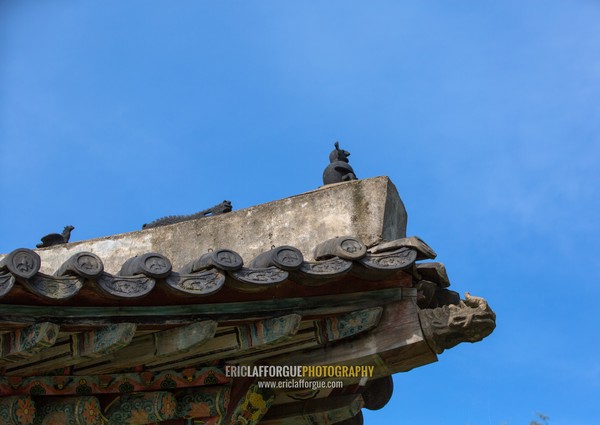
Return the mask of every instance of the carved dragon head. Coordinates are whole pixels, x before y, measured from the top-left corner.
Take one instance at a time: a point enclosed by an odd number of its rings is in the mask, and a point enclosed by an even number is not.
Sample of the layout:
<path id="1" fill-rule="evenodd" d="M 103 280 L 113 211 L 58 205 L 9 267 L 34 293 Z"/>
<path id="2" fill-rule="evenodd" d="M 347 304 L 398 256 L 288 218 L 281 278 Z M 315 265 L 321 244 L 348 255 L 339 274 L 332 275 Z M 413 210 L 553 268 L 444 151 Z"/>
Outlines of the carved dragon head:
<path id="1" fill-rule="evenodd" d="M 425 337 L 430 346 L 437 354 L 441 354 L 445 349 L 451 348 L 462 342 L 477 342 L 491 334 L 496 325 L 496 316 L 487 303 L 485 299 L 472 296 L 468 292 L 458 305 L 448 305 L 437 308 L 420 310 L 419 315 Z"/>

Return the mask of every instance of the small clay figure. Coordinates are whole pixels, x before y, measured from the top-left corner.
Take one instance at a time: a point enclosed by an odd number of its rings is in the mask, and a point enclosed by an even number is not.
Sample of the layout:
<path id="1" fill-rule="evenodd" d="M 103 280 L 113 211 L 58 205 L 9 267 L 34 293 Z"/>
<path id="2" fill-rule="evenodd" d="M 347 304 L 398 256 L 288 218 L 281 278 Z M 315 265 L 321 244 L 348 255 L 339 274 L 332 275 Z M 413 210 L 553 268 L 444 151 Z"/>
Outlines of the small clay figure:
<path id="1" fill-rule="evenodd" d="M 41 243 L 37 244 L 36 247 L 39 248 L 47 247 L 56 245 L 65 244 L 69 242 L 71 231 L 74 230 L 74 226 L 67 225 L 61 234 L 55 233 L 49 234 L 41 238 Z"/>
<path id="2" fill-rule="evenodd" d="M 233 208 L 231 202 L 232 201 L 224 200 L 223 202 L 205 210 L 193 214 L 187 215 L 169 216 L 158 219 L 150 223 L 143 224 L 142 229 L 147 229 L 181 222 L 196 219 L 217 215 L 231 212 Z"/>
<path id="3" fill-rule="evenodd" d="M 348 156 L 351 154 L 347 151 L 339 149 L 339 142 L 334 142 L 335 150 L 332 151 L 329 156 L 330 163 L 323 172 L 323 183 L 325 185 L 353 180 L 358 180 L 353 169 L 349 164 Z"/>

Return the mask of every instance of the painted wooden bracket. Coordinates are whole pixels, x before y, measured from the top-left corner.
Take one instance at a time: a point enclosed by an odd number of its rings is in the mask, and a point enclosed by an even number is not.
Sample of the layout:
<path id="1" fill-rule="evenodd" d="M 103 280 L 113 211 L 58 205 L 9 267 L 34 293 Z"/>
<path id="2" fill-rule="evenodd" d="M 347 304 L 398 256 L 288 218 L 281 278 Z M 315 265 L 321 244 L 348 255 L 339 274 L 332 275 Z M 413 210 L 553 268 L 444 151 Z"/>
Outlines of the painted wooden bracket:
<path id="1" fill-rule="evenodd" d="M 127 346 L 108 357 L 82 363 L 76 366 L 75 374 L 98 374 L 111 373 L 148 362 L 167 361 L 172 357 L 184 355 L 199 348 L 214 336 L 218 323 L 214 321 L 202 321 L 185 326 L 142 336 L 136 339 L 134 343 Z"/>
<path id="2" fill-rule="evenodd" d="M 184 353 L 174 353 L 168 357 L 147 363 L 147 367 L 152 370 L 178 369 L 184 367 L 192 367 L 213 360 L 226 358 L 235 355 L 241 355 L 251 350 L 259 349 L 261 347 L 280 342 L 293 336 L 298 330 L 301 316 L 294 314 L 262 320 L 249 324 L 240 326 L 215 336 L 197 349 L 193 349 Z"/>
<path id="3" fill-rule="evenodd" d="M 233 409 L 227 425 L 256 425 L 263 422 L 261 420 L 268 411 L 272 404 L 275 398 L 275 394 L 273 390 L 265 388 L 260 388 L 256 383 L 251 385 L 247 392 L 243 395 L 237 404 Z"/>
<path id="4" fill-rule="evenodd" d="M 35 324 L 25 328 L 16 330 L 12 332 L 0 335 L 0 364 L 8 362 L 17 362 L 23 359 L 27 359 L 45 348 L 50 347 L 55 344 L 59 331 L 59 326 L 49 322 L 42 322 L 44 323 Z"/>
<path id="5" fill-rule="evenodd" d="M 322 345 L 335 341 L 351 337 L 368 331 L 376 327 L 380 320 L 383 310 L 382 306 L 375 308 L 352 312 L 342 315 L 328 317 L 315 321 L 315 333 L 318 343 Z"/>
<path id="6" fill-rule="evenodd" d="M 250 352 L 230 353 L 223 353 L 223 359 L 229 362 L 238 362 L 251 363 L 290 352 L 298 352 L 359 335 L 376 327 L 380 320 L 383 310 L 382 306 L 369 309 L 355 311 L 341 315 L 329 316 L 317 320 L 304 322 L 300 325 L 300 330 L 294 336 L 278 342 L 277 346 L 263 345 Z"/>
<path id="7" fill-rule="evenodd" d="M 127 346 L 135 335 L 136 325 L 129 323 L 121 323 L 112 325 L 96 330 L 75 334 L 23 360 L 14 363 L 6 367 L 4 373 L 8 375 L 34 375 L 74 365 L 88 360 L 106 356 Z"/>

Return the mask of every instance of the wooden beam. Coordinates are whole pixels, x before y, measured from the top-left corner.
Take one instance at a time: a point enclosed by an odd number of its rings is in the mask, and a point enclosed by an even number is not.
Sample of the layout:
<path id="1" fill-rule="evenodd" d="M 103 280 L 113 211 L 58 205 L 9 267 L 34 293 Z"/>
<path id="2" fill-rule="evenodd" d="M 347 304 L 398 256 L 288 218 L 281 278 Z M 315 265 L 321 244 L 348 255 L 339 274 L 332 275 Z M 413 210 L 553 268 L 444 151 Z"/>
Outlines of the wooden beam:
<path id="1" fill-rule="evenodd" d="M 295 313 L 305 316 L 319 316 L 336 314 L 379 306 L 387 302 L 400 300 L 404 297 L 416 296 L 416 290 L 412 288 L 394 288 L 359 292 L 341 293 L 318 296 L 289 298 L 227 303 L 201 303 L 185 305 L 153 306 L 85 307 L 62 306 L 59 308 L 52 306 L 3 305 L 0 314 L 0 322 L 12 323 L 16 320 L 26 322 L 41 316 L 46 317 L 54 323 L 67 323 L 72 326 L 78 324 L 87 326 L 94 325 L 110 324 L 117 320 L 124 322 L 152 325 L 170 323 L 188 324 L 197 321 L 199 317 L 204 319 L 209 318 L 220 322 L 262 317 L 284 312 Z"/>
<path id="2" fill-rule="evenodd" d="M 136 324 L 122 323 L 113 325 L 97 330 L 72 335 L 68 338 L 63 339 L 53 346 L 6 367 L 4 371 L 5 375 L 26 375 L 41 374 L 45 372 L 74 365 L 92 359 L 102 357 L 121 349 L 131 342 L 136 330 Z"/>
<path id="3" fill-rule="evenodd" d="M 276 356 L 265 360 L 266 364 L 281 365 L 299 364 L 309 366 L 341 365 L 362 366 L 374 366 L 374 372 L 370 379 L 376 378 L 407 370 L 437 361 L 437 357 L 425 340 L 421 328 L 416 305 L 414 298 L 386 305 L 378 326 L 370 332 L 351 340 L 344 340 L 330 346 L 320 347 L 297 354 Z M 343 378 L 346 384 L 357 383 L 360 378 Z"/>
<path id="4" fill-rule="evenodd" d="M 279 343 L 293 336 L 298 331 L 301 316 L 294 314 L 267 319 L 236 327 L 230 331 L 216 336 L 198 348 L 190 350 L 184 353 L 174 353 L 166 358 L 148 362 L 147 367 L 152 370 L 178 369 L 184 367 L 189 367 L 207 362 L 212 360 L 225 358 L 234 354 L 239 354 L 268 345 Z"/>
<path id="5" fill-rule="evenodd" d="M 364 404 L 361 394 L 352 394 L 340 396 L 309 400 L 272 406 L 261 422 L 261 425 L 294 425 L 317 424 L 332 424 L 341 422 L 356 417 L 360 412 Z"/>
<path id="6" fill-rule="evenodd" d="M 143 425 L 173 419 L 176 417 L 177 402 L 175 397 L 172 393 L 165 391 L 126 394 L 116 399 L 106 408 L 105 415 L 107 421 L 107 425 Z"/>
<path id="7" fill-rule="evenodd" d="M 134 340 L 130 345 L 108 357 L 104 357 L 94 360 L 81 363 L 75 369 L 75 374 L 98 374 L 111 373 L 138 365 L 143 365 L 149 362 L 165 361 L 174 356 L 185 355 L 198 348 L 214 337 L 218 322 L 208 320 L 186 326 L 155 333 L 148 334 Z"/>
<path id="8" fill-rule="evenodd" d="M 55 344 L 59 331 L 59 326 L 49 322 L 42 322 L 44 323 L 35 324 L 25 328 L 16 330 L 12 332 L 0 335 L 0 364 L 8 362 L 15 362 L 25 358 L 29 358 L 39 351 L 51 346 Z"/>
<path id="9" fill-rule="evenodd" d="M 277 356 L 281 354 L 304 350 L 354 336 L 373 329 L 379 322 L 383 309 L 379 307 L 356 311 L 341 315 L 325 317 L 314 321 L 303 322 L 298 333 L 287 341 L 280 343 L 275 346 L 266 346 L 250 352 L 234 353 L 228 358 L 224 353 L 223 359 L 229 362 L 238 362 L 248 364 L 268 357 Z"/>
<path id="10" fill-rule="evenodd" d="M 340 340 L 366 332 L 376 327 L 379 322 L 383 311 L 383 307 L 375 307 L 375 308 L 351 312 L 343 315 L 326 317 L 322 319 L 315 321 L 316 329 L 315 331 L 318 343 L 322 345 L 331 342 Z"/>
<path id="11" fill-rule="evenodd" d="M 194 387 L 211 386 L 216 392 L 220 391 L 224 385 L 230 384 L 231 379 L 227 377 L 221 369 L 214 367 L 208 367 L 199 369 L 185 369 L 181 371 L 170 370 L 158 373 L 149 372 L 112 374 L 106 375 L 77 375 L 35 376 L 22 377 L 10 376 L 0 376 L 0 396 L 26 395 L 39 396 L 66 396 L 82 394 L 93 394 L 98 395 L 148 391 L 157 391 L 165 388 L 182 389 Z"/>
<path id="12" fill-rule="evenodd" d="M 104 421 L 102 416 L 100 403 L 97 397 L 87 396 L 81 397 L 69 397 L 65 398 L 59 397 L 45 397 L 38 400 L 36 418 L 35 423 L 42 425 L 52 425 L 56 424 L 67 425 L 102 425 Z"/>

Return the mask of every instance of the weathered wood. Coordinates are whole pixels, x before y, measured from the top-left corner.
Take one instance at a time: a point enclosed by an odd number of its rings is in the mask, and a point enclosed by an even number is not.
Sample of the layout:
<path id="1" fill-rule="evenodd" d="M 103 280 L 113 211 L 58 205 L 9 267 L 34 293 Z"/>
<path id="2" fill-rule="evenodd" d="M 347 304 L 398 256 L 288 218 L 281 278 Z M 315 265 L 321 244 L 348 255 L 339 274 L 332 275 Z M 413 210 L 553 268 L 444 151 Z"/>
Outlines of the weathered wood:
<path id="1" fill-rule="evenodd" d="M 436 283 L 425 280 L 421 280 L 414 286 L 417 290 L 417 303 L 420 308 L 427 308 L 430 306 L 438 288 Z"/>
<path id="2" fill-rule="evenodd" d="M 383 310 L 382 306 L 375 308 L 352 312 L 339 316 L 331 316 L 315 321 L 316 328 L 315 333 L 319 344 L 326 344 L 333 341 L 336 341 L 366 332 L 374 328 L 379 323 Z"/>
<path id="3" fill-rule="evenodd" d="M 55 344 L 59 330 L 59 326 L 49 322 L 42 322 L 44 323 L 35 324 L 23 329 L 17 329 L 12 332 L 0 335 L 0 364 L 7 362 L 15 362 L 30 357 L 41 350 Z"/>
<path id="4" fill-rule="evenodd" d="M 217 326 L 217 322 L 211 321 L 203 321 L 178 328 L 145 335 L 134 340 L 132 344 L 117 352 L 108 358 L 99 358 L 98 360 L 81 363 L 75 369 L 75 374 L 101 374 L 110 373 L 138 365 L 143 365 L 148 362 L 167 361 L 170 357 L 184 355 L 195 349 L 197 349 L 208 341 L 214 336 Z"/>
<path id="5" fill-rule="evenodd" d="M 177 403 L 175 396 L 171 393 L 166 391 L 153 392 L 130 394 L 123 395 L 111 403 L 106 409 L 105 415 L 107 420 L 107 425 L 144 425 L 167 420 L 175 418 Z"/>
<path id="6" fill-rule="evenodd" d="M 130 343 L 136 331 L 136 324 L 122 323 L 113 325 L 100 329 L 71 335 L 53 346 L 5 368 L 5 375 L 31 375 L 38 374 L 69 366 L 108 355 L 124 347 Z"/>
<path id="7" fill-rule="evenodd" d="M 364 404 L 361 394 L 346 395 L 309 400 L 272 406 L 261 422 L 261 425 L 294 425 L 317 424 L 335 424 L 353 418 L 359 414 Z"/>
<path id="8" fill-rule="evenodd" d="M 4 397 L 0 398 L 0 425 L 32 425 L 36 414 L 36 406 L 32 399 L 28 396 L 13 396 L 11 397 Z"/>
<path id="9" fill-rule="evenodd" d="M 428 262 L 416 264 L 416 270 L 420 275 L 422 279 L 436 283 L 440 288 L 446 288 L 450 286 L 450 282 L 447 273 L 446 269 L 443 263 L 437 262 Z"/>
<path id="10" fill-rule="evenodd" d="M 72 335 L 73 356 L 91 359 L 96 359 L 120 350 L 128 345 L 134 337 L 137 328 L 137 324 L 127 323 L 118 323 L 102 329 Z"/>
<path id="11" fill-rule="evenodd" d="M 154 360 L 147 363 L 147 367 L 152 370 L 160 370 L 185 367 L 189 367 L 213 360 L 225 358 L 235 355 L 240 355 L 246 352 L 263 346 L 282 342 L 294 335 L 298 330 L 301 316 L 294 314 L 268 319 L 236 327 L 234 331 L 216 336 L 205 344 L 196 349 L 192 349 L 184 353 L 174 353 L 167 358 Z"/>
<path id="12" fill-rule="evenodd" d="M 394 302 L 386 305 L 378 326 L 369 332 L 351 340 L 342 340 L 330 346 L 316 348 L 296 354 L 277 356 L 263 360 L 269 365 L 300 364 L 308 366 L 315 365 L 334 365 L 375 366 L 372 378 L 376 378 L 407 370 L 430 363 L 434 362 L 438 359 L 426 342 L 421 329 L 414 297 L 398 302 Z M 358 383 L 359 378 L 344 378 L 345 383 Z"/>
<path id="13" fill-rule="evenodd" d="M 26 323 L 36 317 L 45 317 L 56 323 L 77 324 L 88 326 L 93 325 L 111 324 L 116 320 L 131 323 L 161 325 L 172 323 L 191 323 L 201 318 L 209 318 L 220 322 L 251 318 L 285 312 L 291 312 L 303 315 L 319 316 L 336 314 L 379 306 L 383 303 L 400 300 L 403 296 L 416 297 L 416 288 L 388 288 L 386 289 L 308 297 L 292 297 L 276 300 L 266 300 L 226 303 L 199 303 L 187 305 L 155 306 L 150 308 L 145 306 L 97 307 L 79 307 L 65 306 L 59 308 L 48 306 L 3 305 L 0 314 L 0 322 L 14 323 L 15 322 Z"/>
<path id="14" fill-rule="evenodd" d="M 239 401 L 232 409 L 231 417 L 226 418 L 227 425 L 257 425 L 268 411 L 276 397 L 272 389 L 261 388 L 256 384 L 252 384 L 248 390 Z"/>
<path id="15" fill-rule="evenodd" d="M 280 342 L 274 346 L 264 346 L 250 352 L 243 352 L 223 353 L 222 359 L 228 362 L 234 362 L 253 363 L 259 360 L 288 353 L 299 352 L 335 341 L 355 336 L 368 331 L 376 326 L 380 319 L 382 307 L 358 311 L 336 316 L 329 316 L 318 320 L 303 322 L 297 333 L 286 341 Z"/>
<path id="16" fill-rule="evenodd" d="M 37 403 L 37 412 L 35 418 L 34 425 L 103 425 L 104 421 L 102 416 L 100 403 L 96 397 L 87 396 L 81 397 L 73 397 L 61 398 L 45 397 L 40 399 Z"/>
<path id="17" fill-rule="evenodd" d="M 165 388 L 180 389 L 203 386 L 215 386 L 215 391 L 219 385 L 226 385 L 230 383 L 230 378 L 226 377 L 221 369 L 212 367 L 197 369 L 187 369 L 180 371 L 170 370 L 158 373 L 151 372 L 133 373 L 125 373 L 105 375 L 65 375 L 16 377 L 0 376 L 0 395 L 4 396 L 17 395 L 30 395 L 34 396 L 49 395 L 64 396 L 82 394 L 117 394 L 146 391 L 157 391 Z"/>
<path id="18" fill-rule="evenodd" d="M 358 239 L 354 237 L 348 236 L 346 237 L 337 237 L 323 242 L 316 247 L 314 256 L 316 260 L 324 260 L 336 257 L 352 261 L 361 259 L 367 254 L 367 247 Z"/>
<path id="19" fill-rule="evenodd" d="M 246 350 L 260 346 L 279 343 L 295 335 L 298 330 L 301 319 L 301 316 L 297 314 L 292 314 L 265 320 L 240 326 L 237 327 L 237 335 L 239 346 L 241 350 Z"/>

